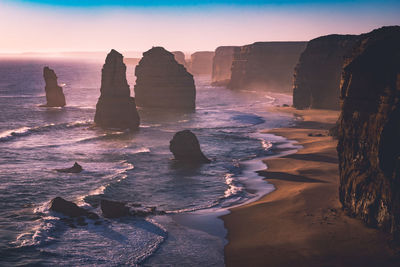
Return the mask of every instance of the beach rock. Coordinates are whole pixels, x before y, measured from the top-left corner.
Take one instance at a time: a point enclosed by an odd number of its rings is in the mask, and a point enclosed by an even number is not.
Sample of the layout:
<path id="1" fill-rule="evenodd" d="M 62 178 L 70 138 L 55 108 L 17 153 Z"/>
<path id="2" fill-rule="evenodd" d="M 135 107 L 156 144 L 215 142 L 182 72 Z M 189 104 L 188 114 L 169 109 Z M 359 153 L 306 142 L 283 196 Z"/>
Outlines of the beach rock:
<path id="1" fill-rule="evenodd" d="M 185 54 L 183 52 L 179 51 L 172 51 L 174 52 L 170 52 L 174 55 L 175 60 L 180 64 L 183 65 L 187 70 L 187 63 L 185 58 Z"/>
<path id="2" fill-rule="evenodd" d="M 301 55 L 298 63 L 295 69 L 293 91 L 293 106 L 298 109 L 312 108 L 323 109 L 339 109 L 340 79 L 345 55 L 350 53 L 358 37 L 355 35 L 329 35 L 316 38 L 308 42 L 306 49 Z"/>
<path id="3" fill-rule="evenodd" d="M 100 204 L 103 216 L 107 218 L 117 218 L 126 216 L 130 215 L 130 213 L 129 209 L 124 202 L 122 202 L 114 201 L 103 199 L 102 198 Z"/>
<path id="4" fill-rule="evenodd" d="M 66 200 L 60 197 L 55 197 L 51 202 L 50 210 L 53 211 L 58 212 L 70 217 L 86 217 L 94 220 L 99 218 L 100 217 L 96 214 L 92 212 L 90 212 L 85 209 L 78 206 L 74 203 Z"/>
<path id="5" fill-rule="evenodd" d="M 102 70 L 101 90 L 101 95 L 96 106 L 96 112 L 94 120 L 95 124 L 103 128 L 132 129 L 138 128 L 140 122 L 139 115 L 136 108 L 135 99 L 130 96 L 130 89 L 126 79 L 126 66 L 123 62 L 123 56 L 115 50 L 112 50 L 107 56 L 105 63 Z"/>
<path id="6" fill-rule="evenodd" d="M 235 51 L 238 52 L 240 48 L 235 46 L 222 46 L 215 49 L 215 54 L 213 58 L 212 79 L 212 85 L 227 85 L 231 78 L 231 69 Z"/>
<path id="7" fill-rule="evenodd" d="M 194 75 L 211 75 L 212 73 L 213 59 L 215 53 L 212 51 L 198 51 L 200 52 L 196 52 L 191 55 L 190 68 L 190 72 Z"/>
<path id="8" fill-rule="evenodd" d="M 53 70 L 46 66 L 43 70 L 43 75 L 45 82 L 45 88 L 47 104 L 41 106 L 52 107 L 64 107 L 66 104 L 65 97 L 63 92 L 62 87 L 59 86 L 57 81 L 57 77 L 54 71 L 55 70 Z"/>
<path id="9" fill-rule="evenodd" d="M 211 162 L 201 151 L 199 142 L 195 134 L 194 134 L 189 130 L 185 130 L 178 132 L 174 135 L 172 140 L 170 142 L 170 150 L 173 154 L 176 160 L 184 162 L 207 163 Z"/>
<path id="10" fill-rule="evenodd" d="M 155 47 L 143 53 L 143 57 L 134 71 L 137 78 L 135 88 L 134 86 L 136 102 L 138 106 L 168 109 L 187 110 L 191 111 L 195 109 L 196 90 L 192 74 L 188 73 L 184 66 L 178 63 L 175 59 L 174 55 L 161 47 Z"/>
<path id="11" fill-rule="evenodd" d="M 73 166 L 69 168 L 61 169 L 56 169 L 57 172 L 70 173 L 78 173 L 82 172 L 83 169 L 81 165 L 79 165 L 76 161 Z"/>
<path id="12" fill-rule="evenodd" d="M 300 55 L 304 50 L 306 46 L 307 42 L 258 42 L 253 44 L 243 46 L 234 53 L 234 58 L 232 63 L 231 78 L 227 88 L 242 90 L 259 90 L 281 92 L 292 92 L 292 81 L 294 69 L 299 59 Z"/>
<path id="13" fill-rule="evenodd" d="M 380 228 L 393 234 L 394 239 L 399 240 L 400 232 L 400 110 L 400 26 L 381 28 L 360 36 L 350 57 L 345 62 L 341 85 L 341 93 L 342 111 L 339 119 L 338 134 L 338 147 L 340 179 L 339 197 L 344 208 L 352 215 L 362 219 L 367 225 Z"/>

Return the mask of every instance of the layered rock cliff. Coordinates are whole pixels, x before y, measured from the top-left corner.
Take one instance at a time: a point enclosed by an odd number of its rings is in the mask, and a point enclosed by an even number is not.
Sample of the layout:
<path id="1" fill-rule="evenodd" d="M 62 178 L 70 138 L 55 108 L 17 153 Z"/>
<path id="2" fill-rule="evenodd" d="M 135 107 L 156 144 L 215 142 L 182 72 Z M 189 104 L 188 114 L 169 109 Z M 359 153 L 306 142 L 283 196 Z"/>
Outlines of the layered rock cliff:
<path id="1" fill-rule="evenodd" d="M 212 79 L 212 83 L 215 85 L 227 85 L 231 78 L 231 72 L 232 64 L 235 52 L 238 52 L 240 48 L 233 46 L 222 46 L 215 49 L 215 54 L 213 58 Z"/>
<path id="2" fill-rule="evenodd" d="M 45 81 L 45 85 L 46 99 L 47 103 L 42 106 L 53 107 L 62 107 L 66 105 L 65 97 L 63 93 L 62 87 L 59 86 L 57 81 L 57 77 L 54 71 L 55 70 L 53 70 L 46 66 L 43 70 L 43 76 Z"/>
<path id="3" fill-rule="evenodd" d="M 344 208 L 353 215 L 362 219 L 367 225 L 381 228 L 392 233 L 398 240 L 400 229 L 400 111 L 400 27 L 385 27 L 360 36 L 360 40 L 356 44 L 351 57 L 345 61 L 341 85 L 342 112 L 339 119 L 338 136 L 338 148 L 340 175 L 340 200 Z"/>
<path id="4" fill-rule="evenodd" d="M 96 106 L 96 112 L 94 120 L 96 125 L 104 128 L 133 129 L 138 128 L 140 121 L 139 116 L 136 108 L 135 99 L 130 96 L 130 89 L 126 79 L 126 66 L 123 62 L 123 56 L 115 50 L 111 50 L 107 57 L 102 69 L 101 94 Z"/>
<path id="5" fill-rule="evenodd" d="M 234 55 L 231 78 L 228 87 L 232 89 L 241 89 L 260 90 L 284 92 L 290 92 L 292 88 L 292 79 L 295 66 L 299 59 L 300 55 L 304 50 L 306 46 L 307 42 L 258 42 L 250 45 L 242 46 Z"/>
<path id="6" fill-rule="evenodd" d="M 161 47 L 154 47 L 144 53 L 142 58 L 135 70 L 135 74 L 137 78 L 135 88 L 134 86 L 136 102 L 138 106 L 172 109 L 195 110 L 195 105 L 196 91 L 193 76 L 186 70 L 184 66 L 178 63 L 175 59 L 173 54 Z"/>
<path id="7" fill-rule="evenodd" d="M 333 109 L 339 109 L 339 98 L 341 73 L 345 55 L 351 52 L 354 45 L 357 39 L 357 35 L 327 35 L 309 41 L 305 50 L 301 55 L 298 63 L 295 69 L 293 91 L 293 106 L 299 109 L 310 108 Z"/>
<path id="8" fill-rule="evenodd" d="M 212 51 L 199 51 L 201 52 L 196 52 L 191 55 L 191 58 L 189 71 L 194 75 L 211 75 L 212 71 L 214 52 Z"/>
<path id="9" fill-rule="evenodd" d="M 186 68 L 188 68 L 184 53 L 180 51 L 172 51 L 174 52 L 170 52 L 174 55 L 176 61 L 180 64 L 184 66 Z"/>

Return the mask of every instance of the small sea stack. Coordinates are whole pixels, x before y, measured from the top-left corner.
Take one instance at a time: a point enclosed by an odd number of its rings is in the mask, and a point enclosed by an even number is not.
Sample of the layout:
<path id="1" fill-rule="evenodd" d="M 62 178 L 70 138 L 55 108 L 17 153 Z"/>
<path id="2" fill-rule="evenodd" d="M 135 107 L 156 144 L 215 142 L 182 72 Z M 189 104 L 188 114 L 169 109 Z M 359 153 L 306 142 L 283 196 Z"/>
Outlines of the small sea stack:
<path id="1" fill-rule="evenodd" d="M 56 170 L 57 172 L 66 173 L 79 173 L 83 171 L 83 169 L 81 165 L 76 162 L 75 162 L 73 166 L 69 168 L 57 169 Z"/>
<path id="2" fill-rule="evenodd" d="M 212 51 L 200 51 L 192 54 L 191 57 L 190 68 L 190 72 L 194 75 L 211 75 L 212 73 L 213 59 L 215 53 Z"/>
<path id="3" fill-rule="evenodd" d="M 183 162 L 194 163 L 209 163 L 211 162 L 202 152 L 200 148 L 200 144 L 195 134 L 188 130 L 183 130 L 175 134 L 170 142 L 170 150 L 173 154 L 176 160 Z"/>
<path id="4" fill-rule="evenodd" d="M 185 57 L 185 54 L 183 52 L 179 51 L 172 51 L 174 52 L 170 52 L 174 55 L 176 61 L 180 64 L 184 66 L 186 68 L 188 67 L 187 64 Z"/>
<path id="5" fill-rule="evenodd" d="M 143 57 L 139 63 L 135 70 L 136 80 L 136 84 L 134 88 L 135 92 L 135 97 L 137 105 L 141 107 L 152 108 L 157 108 L 194 111 L 195 107 L 196 90 L 193 77 L 186 69 L 183 65 L 177 62 L 173 54 L 161 47 L 155 47 L 143 53 Z"/>
<path id="6" fill-rule="evenodd" d="M 123 55 L 114 50 L 111 50 L 107 57 L 102 69 L 101 94 L 96 106 L 96 112 L 94 120 L 95 124 L 103 128 L 132 129 L 138 128 L 140 121 L 139 115 L 136 108 L 135 99 L 130 96 L 130 89 L 126 79 L 126 66 L 123 61 Z"/>
<path id="7" fill-rule="evenodd" d="M 238 52 L 240 48 L 233 46 L 222 46 L 215 49 L 215 54 L 213 58 L 212 77 L 212 85 L 227 85 L 231 78 L 231 71 L 234 54 Z"/>
<path id="8" fill-rule="evenodd" d="M 46 107 L 63 107 L 67 104 L 66 103 L 65 97 L 61 86 L 59 86 L 57 81 L 57 77 L 53 69 L 50 69 L 50 68 L 46 66 L 43 70 L 43 76 L 45 81 L 45 85 L 46 99 L 47 103 L 41 106 Z"/>
<path id="9" fill-rule="evenodd" d="M 312 108 L 323 109 L 339 109 L 339 97 L 341 74 L 345 56 L 350 53 L 358 37 L 355 35 L 327 35 L 309 41 L 305 50 L 301 55 L 298 63 L 295 69 L 293 91 L 293 106 L 298 109 Z"/>
<path id="10" fill-rule="evenodd" d="M 341 92 L 342 110 L 338 124 L 338 144 L 337 148 L 339 159 L 340 182 L 339 195 L 342 205 L 351 215 L 362 219 L 367 225 L 382 229 L 393 234 L 394 239 L 400 242 L 400 92 L 400 26 L 381 28 L 360 36 L 350 57 L 345 62 L 341 85 Z"/>

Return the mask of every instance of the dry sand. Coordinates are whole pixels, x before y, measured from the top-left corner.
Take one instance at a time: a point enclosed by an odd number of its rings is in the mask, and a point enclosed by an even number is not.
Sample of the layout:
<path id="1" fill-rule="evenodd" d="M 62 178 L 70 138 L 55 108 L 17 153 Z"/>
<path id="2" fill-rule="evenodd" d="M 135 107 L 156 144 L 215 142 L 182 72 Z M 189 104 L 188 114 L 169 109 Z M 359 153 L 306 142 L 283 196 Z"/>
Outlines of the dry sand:
<path id="1" fill-rule="evenodd" d="M 295 140 L 304 147 L 295 154 L 266 160 L 268 168 L 259 173 L 276 187 L 275 191 L 252 203 L 235 208 L 227 215 L 223 217 L 228 233 L 227 237 L 229 242 L 225 248 L 225 261 L 227 266 L 400 266 L 400 254 L 390 247 L 389 236 L 377 230 L 364 226 L 361 221 L 346 216 L 342 210 L 338 197 L 339 178 L 336 148 L 337 141 L 327 135 L 327 130 L 334 126 L 339 114 L 335 111 L 313 110 L 298 111 L 291 108 L 278 108 L 278 111 L 290 112 L 303 118 L 295 127 L 275 129 L 267 132 Z M 309 135 L 310 133 L 324 135 L 320 137 Z"/>

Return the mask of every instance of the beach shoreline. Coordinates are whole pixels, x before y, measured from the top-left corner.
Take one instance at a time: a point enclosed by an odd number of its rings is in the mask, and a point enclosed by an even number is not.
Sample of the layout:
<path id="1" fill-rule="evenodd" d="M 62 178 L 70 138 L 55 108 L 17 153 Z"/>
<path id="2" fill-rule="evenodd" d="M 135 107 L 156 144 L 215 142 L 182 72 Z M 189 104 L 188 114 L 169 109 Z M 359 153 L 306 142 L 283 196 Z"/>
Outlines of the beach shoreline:
<path id="1" fill-rule="evenodd" d="M 328 130 L 334 126 L 339 115 L 339 111 L 319 110 L 297 110 L 288 107 L 272 108 L 271 112 L 285 112 L 301 118 L 294 127 L 272 129 L 265 132 L 284 137 L 289 140 L 295 140 L 302 147 L 294 154 L 263 160 L 269 168 L 258 172 L 277 189 L 254 202 L 230 209 L 230 213 L 221 217 L 227 230 L 227 237 L 228 243 L 225 247 L 225 265 L 230 266 L 357 266 L 396 266 L 400 259 L 395 250 L 390 248 L 389 236 L 377 230 L 364 226 L 361 221 L 347 216 L 342 210 L 338 197 L 339 177 L 336 147 L 337 141 L 328 135 Z"/>

